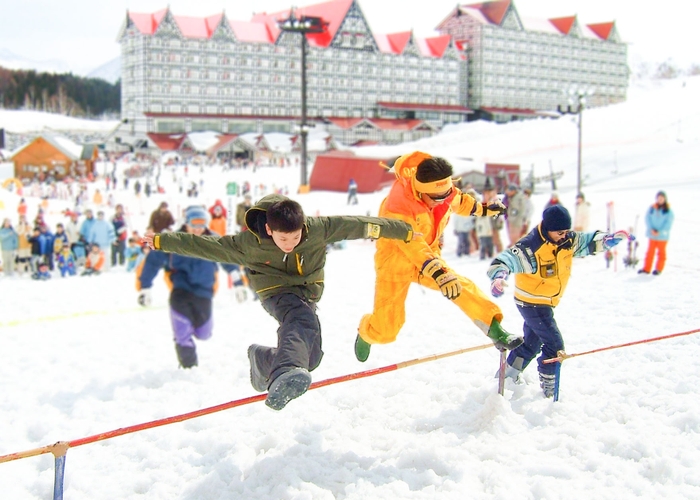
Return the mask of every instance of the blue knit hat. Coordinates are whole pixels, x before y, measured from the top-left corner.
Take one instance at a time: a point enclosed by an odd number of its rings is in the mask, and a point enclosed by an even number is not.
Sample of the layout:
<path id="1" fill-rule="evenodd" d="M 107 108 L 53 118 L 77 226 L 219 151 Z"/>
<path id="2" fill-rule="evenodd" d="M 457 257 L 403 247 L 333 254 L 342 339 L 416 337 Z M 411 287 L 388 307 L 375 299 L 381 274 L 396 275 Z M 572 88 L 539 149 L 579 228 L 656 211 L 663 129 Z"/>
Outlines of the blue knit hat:
<path id="1" fill-rule="evenodd" d="M 208 223 L 208 214 L 205 208 L 201 206 L 190 206 L 185 209 L 185 222 L 188 226 L 193 227 L 201 227 L 206 228 Z"/>
<path id="2" fill-rule="evenodd" d="M 542 228 L 543 232 L 552 231 L 562 231 L 571 229 L 572 221 L 570 214 L 566 208 L 558 204 L 546 208 L 543 213 Z"/>

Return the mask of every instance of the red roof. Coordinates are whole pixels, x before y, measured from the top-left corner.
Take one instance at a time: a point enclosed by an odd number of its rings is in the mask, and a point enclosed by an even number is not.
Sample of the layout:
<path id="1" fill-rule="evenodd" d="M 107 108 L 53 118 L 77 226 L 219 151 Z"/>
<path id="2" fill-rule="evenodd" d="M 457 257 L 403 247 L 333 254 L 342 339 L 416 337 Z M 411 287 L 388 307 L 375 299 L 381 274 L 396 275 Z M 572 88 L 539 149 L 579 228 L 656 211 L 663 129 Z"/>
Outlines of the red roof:
<path id="1" fill-rule="evenodd" d="M 554 18 L 549 20 L 557 29 L 560 33 L 567 35 L 569 34 L 576 20 L 576 16 L 569 16 L 571 17 Z"/>
<path id="2" fill-rule="evenodd" d="M 418 110 L 441 111 L 471 113 L 474 111 L 469 108 L 457 105 L 426 104 L 422 103 L 409 103 L 387 102 L 377 102 L 378 106 L 389 109 Z"/>
<path id="3" fill-rule="evenodd" d="M 210 38 L 224 14 L 220 14 L 204 18 L 184 16 L 173 16 L 173 18 L 183 36 L 189 38 Z"/>
<path id="4" fill-rule="evenodd" d="M 411 30 L 406 32 L 403 32 L 391 34 L 387 34 L 387 38 L 390 46 L 393 52 L 397 54 L 401 54 L 404 50 L 410 39 L 411 39 L 412 34 Z"/>
<path id="5" fill-rule="evenodd" d="M 363 140 L 359 140 L 355 142 L 350 145 L 354 147 L 373 146 L 378 145 L 381 143 L 378 141 Z"/>
<path id="6" fill-rule="evenodd" d="M 362 122 L 370 124 L 379 129 L 386 130 L 411 130 L 426 123 L 424 120 L 416 119 L 393 119 L 371 118 L 329 118 L 328 121 L 343 129 L 350 129 L 356 126 Z"/>
<path id="7" fill-rule="evenodd" d="M 225 147 L 238 138 L 238 134 L 223 134 L 218 136 L 218 142 L 209 148 L 208 153 L 213 154 L 217 152 Z"/>
<path id="8" fill-rule="evenodd" d="M 504 18 L 511 4 L 511 0 L 499 0 L 495 1 L 464 5 L 464 7 L 480 10 L 483 15 L 492 23 L 500 25 Z"/>
<path id="9" fill-rule="evenodd" d="M 354 0 L 334 0 L 326 2 L 294 9 L 297 17 L 304 16 L 321 17 L 324 22 L 328 23 L 324 32 L 320 33 L 311 33 L 306 35 L 310 46 L 328 47 L 338 31 L 342 22 L 345 18 Z M 274 40 L 278 37 L 280 30 L 277 25 L 277 22 L 288 18 L 290 14 L 290 10 L 286 10 L 270 14 L 262 13 L 254 15 L 251 22 L 265 23 Z"/>
<path id="10" fill-rule="evenodd" d="M 423 120 L 415 119 L 387 119 L 376 118 L 367 120 L 382 130 L 411 130 L 425 123 Z"/>
<path id="11" fill-rule="evenodd" d="M 254 22 L 234 21 L 229 21 L 229 24 L 233 31 L 237 40 L 244 42 L 262 42 L 273 43 L 274 39 L 266 24 Z"/>
<path id="12" fill-rule="evenodd" d="M 430 55 L 438 58 L 442 57 L 446 50 L 449 46 L 451 38 L 450 34 L 430 38 L 426 38 L 425 41 L 427 45 L 430 49 L 432 53 Z"/>
<path id="13" fill-rule="evenodd" d="M 365 120 L 364 118 L 329 118 L 329 121 L 338 127 L 344 129 L 349 129 L 353 127 L 359 123 Z"/>
<path id="14" fill-rule="evenodd" d="M 482 107 L 481 110 L 488 112 L 492 114 L 506 114 L 520 116 L 532 116 L 553 117 L 560 116 L 560 114 L 555 112 L 549 111 L 541 111 L 529 109 L 505 108 L 486 107 Z"/>
<path id="15" fill-rule="evenodd" d="M 588 28 L 590 29 L 597 35 L 602 39 L 607 40 L 612 32 L 614 26 L 614 22 L 606 22 L 608 23 L 587 24 Z"/>
<path id="16" fill-rule="evenodd" d="M 163 9 L 154 13 L 128 13 L 128 16 L 137 28 L 142 34 L 147 34 L 149 35 L 154 34 L 160 23 L 167 13 L 167 9 Z"/>
<path id="17" fill-rule="evenodd" d="M 152 140 L 161 151 L 173 151 L 181 149 L 182 145 L 187 137 L 186 134 L 177 134 L 155 133 L 147 133 L 148 137 Z"/>

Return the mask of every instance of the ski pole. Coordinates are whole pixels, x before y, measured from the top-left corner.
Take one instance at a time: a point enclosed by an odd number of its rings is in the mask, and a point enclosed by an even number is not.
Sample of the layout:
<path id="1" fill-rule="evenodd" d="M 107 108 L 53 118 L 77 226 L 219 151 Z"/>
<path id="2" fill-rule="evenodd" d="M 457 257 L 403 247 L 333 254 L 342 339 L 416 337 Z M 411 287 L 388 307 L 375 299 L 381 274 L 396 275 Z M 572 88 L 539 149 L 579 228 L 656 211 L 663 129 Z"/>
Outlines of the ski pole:
<path id="1" fill-rule="evenodd" d="M 558 362 L 560 363 L 567 359 L 571 358 L 620 348 L 662 340 L 688 335 L 700 332 L 700 329 L 695 329 L 686 332 L 682 332 L 668 335 L 621 344 L 609 346 L 588 351 L 572 354 L 568 354 L 563 351 L 558 351 L 556 357 L 544 360 L 543 363 L 548 364 Z"/>

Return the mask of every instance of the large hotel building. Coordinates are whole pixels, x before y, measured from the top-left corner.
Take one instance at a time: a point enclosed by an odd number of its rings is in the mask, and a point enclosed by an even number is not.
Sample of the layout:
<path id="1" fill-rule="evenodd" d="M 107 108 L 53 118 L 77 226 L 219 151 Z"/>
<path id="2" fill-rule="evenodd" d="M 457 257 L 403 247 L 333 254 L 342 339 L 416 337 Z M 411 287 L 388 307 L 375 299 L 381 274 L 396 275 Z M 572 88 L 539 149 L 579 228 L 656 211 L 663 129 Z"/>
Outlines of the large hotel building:
<path id="1" fill-rule="evenodd" d="M 625 101 L 628 82 L 627 47 L 621 40 L 613 22 L 587 25 L 579 23 L 576 16 L 553 19 L 529 19 L 521 16 L 511 0 L 503 0 L 458 6 L 443 19 L 434 37 L 418 38 L 410 31 L 388 34 L 373 33 L 357 0 L 334 0 L 290 11 L 254 15 L 250 21 L 231 20 L 223 13 L 205 17 L 181 17 L 166 9 L 153 13 L 128 13 L 118 38 L 121 44 L 122 126 L 118 133 L 123 139 L 202 131 L 238 134 L 249 132 L 296 131 L 301 113 L 301 35 L 307 38 L 306 93 L 309 123 L 323 124 L 336 140 L 348 144 L 367 142 L 396 143 L 433 134 L 445 124 L 475 119 L 507 120 L 525 116 L 546 116 L 577 109 L 576 92 L 593 91 L 586 106 L 598 106 Z M 279 23 L 291 15 L 322 18 L 324 31 L 305 35 L 280 30 Z"/>

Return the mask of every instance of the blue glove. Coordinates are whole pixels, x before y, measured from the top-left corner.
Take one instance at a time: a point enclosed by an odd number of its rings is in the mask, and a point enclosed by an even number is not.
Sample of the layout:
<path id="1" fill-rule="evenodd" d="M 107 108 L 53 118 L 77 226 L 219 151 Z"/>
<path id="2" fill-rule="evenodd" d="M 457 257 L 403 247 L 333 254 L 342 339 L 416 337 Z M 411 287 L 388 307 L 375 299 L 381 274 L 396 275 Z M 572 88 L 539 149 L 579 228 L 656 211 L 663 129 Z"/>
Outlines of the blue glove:
<path id="1" fill-rule="evenodd" d="M 614 233 L 605 235 L 602 240 L 602 245 L 605 250 L 609 250 L 614 247 L 618 244 L 624 239 L 628 239 L 630 241 L 634 241 L 636 238 L 625 231 L 617 231 Z"/>
<path id="2" fill-rule="evenodd" d="M 504 295 L 504 287 L 508 286 L 506 280 L 508 276 L 508 272 L 504 270 L 500 270 L 493 276 L 490 289 L 492 296 L 497 298 Z"/>

